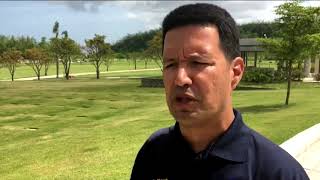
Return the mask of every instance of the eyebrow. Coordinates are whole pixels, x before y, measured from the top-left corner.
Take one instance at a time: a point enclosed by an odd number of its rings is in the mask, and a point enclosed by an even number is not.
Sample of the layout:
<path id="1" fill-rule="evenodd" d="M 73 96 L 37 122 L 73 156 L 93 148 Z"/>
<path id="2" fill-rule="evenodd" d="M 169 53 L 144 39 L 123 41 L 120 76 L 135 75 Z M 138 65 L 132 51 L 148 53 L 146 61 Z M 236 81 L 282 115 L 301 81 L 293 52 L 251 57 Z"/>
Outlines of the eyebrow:
<path id="1" fill-rule="evenodd" d="M 213 55 L 211 55 L 207 53 L 200 54 L 198 53 L 192 53 L 194 54 L 190 54 L 187 58 L 200 58 L 204 60 L 208 60 L 213 57 L 211 56 Z"/>
<path id="2" fill-rule="evenodd" d="M 163 61 L 165 62 L 169 62 L 177 60 L 174 58 L 169 58 L 163 57 Z"/>

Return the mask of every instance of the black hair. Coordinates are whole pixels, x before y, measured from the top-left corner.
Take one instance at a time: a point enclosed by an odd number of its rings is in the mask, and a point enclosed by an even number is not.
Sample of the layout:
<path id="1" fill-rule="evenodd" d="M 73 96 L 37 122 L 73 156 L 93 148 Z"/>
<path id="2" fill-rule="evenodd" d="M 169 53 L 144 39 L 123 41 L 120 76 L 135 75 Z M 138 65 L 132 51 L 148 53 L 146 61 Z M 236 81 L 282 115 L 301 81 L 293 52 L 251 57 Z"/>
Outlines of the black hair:
<path id="1" fill-rule="evenodd" d="M 224 9 L 215 5 L 211 4 L 203 3 L 198 3 L 194 4 L 189 4 L 181 6 L 175 9 L 168 14 L 164 19 L 162 23 L 162 48 L 164 45 L 164 40 L 167 32 L 172 29 L 184 26 L 191 25 L 199 25 L 206 26 L 215 25 L 218 29 L 220 41 L 220 47 L 224 53 L 227 59 L 231 60 L 239 56 L 240 56 L 239 33 L 236 23 L 229 13 Z"/>

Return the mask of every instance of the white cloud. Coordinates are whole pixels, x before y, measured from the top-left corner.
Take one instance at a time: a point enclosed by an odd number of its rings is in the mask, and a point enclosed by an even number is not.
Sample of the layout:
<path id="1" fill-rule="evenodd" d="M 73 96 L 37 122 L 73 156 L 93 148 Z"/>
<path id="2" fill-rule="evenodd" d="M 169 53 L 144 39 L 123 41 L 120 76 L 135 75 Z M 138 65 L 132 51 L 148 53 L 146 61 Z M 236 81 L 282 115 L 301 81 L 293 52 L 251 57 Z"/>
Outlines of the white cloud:
<path id="1" fill-rule="evenodd" d="M 128 12 L 127 15 L 128 18 L 131 19 L 136 19 L 137 17 L 137 15 L 136 14 L 132 12 Z"/>
<path id="2" fill-rule="evenodd" d="M 91 11 L 95 12 L 98 11 L 100 6 L 116 6 L 121 8 L 128 12 L 126 16 L 128 19 L 140 21 L 144 24 L 146 29 L 151 29 L 160 27 L 162 21 L 166 14 L 172 10 L 184 4 L 195 3 L 202 2 L 215 4 L 227 10 L 234 18 L 238 24 L 260 21 L 271 21 L 275 19 L 277 15 L 273 12 L 277 6 L 285 2 L 286 1 L 83 1 L 73 2 L 67 1 L 69 2 L 64 2 L 67 6 L 75 10 L 80 11 Z M 306 1 L 302 3 L 305 6 L 320 6 L 320 1 Z"/>
<path id="3" fill-rule="evenodd" d="M 172 10 L 184 4 L 199 2 L 203 2 L 215 4 L 224 8 L 233 16 L 237 23 L 241 24 L 254 21 L 272 21 L 276 17 L 273 11 L 274 11 L 274 7 L 284 2 L 278 1 L 134 1 L 128 2 L 118 1 L 113 5 L 117 5 L 127 9 L 128 14 L 134 15 L 135 19 L 144 22 L 146 28 L 149 29 L 152 27 L 160 27 L 162 21 L 166 14 Z"/>

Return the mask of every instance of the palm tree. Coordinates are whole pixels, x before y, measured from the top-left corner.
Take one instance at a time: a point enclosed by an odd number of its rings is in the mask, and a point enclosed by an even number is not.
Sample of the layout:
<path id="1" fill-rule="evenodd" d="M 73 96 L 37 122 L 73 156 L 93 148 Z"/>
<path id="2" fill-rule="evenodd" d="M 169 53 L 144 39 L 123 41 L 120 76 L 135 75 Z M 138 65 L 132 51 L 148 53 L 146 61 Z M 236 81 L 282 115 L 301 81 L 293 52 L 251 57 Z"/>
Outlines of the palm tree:
<path id="1" fill-rule="evenodd" d="M 64 37 L 64 38 L 68 38 L 68 31 L 64 31 L 60 34 L 65 36 Z"/>
<path id="2" fill-rule="evenodd" d="M 56 36 L 56 38 L 58 38 L 59 32 L 59 22 L 56 21 L 53 27 L 52 33 L 53 32 Z"/>
<path id="3" fill-rule="evenodd" d="M 60 22 L 56 21 L 53 27 L 52 33 L 53 32 L 55 34 L 55 38 L 58 38 L 59 32 L 59 23 Z M 56 62 L 56 78 L 59 78 L 59 57 L 60 56 L 56 55 L 56 60 L 55 58 Z"/>

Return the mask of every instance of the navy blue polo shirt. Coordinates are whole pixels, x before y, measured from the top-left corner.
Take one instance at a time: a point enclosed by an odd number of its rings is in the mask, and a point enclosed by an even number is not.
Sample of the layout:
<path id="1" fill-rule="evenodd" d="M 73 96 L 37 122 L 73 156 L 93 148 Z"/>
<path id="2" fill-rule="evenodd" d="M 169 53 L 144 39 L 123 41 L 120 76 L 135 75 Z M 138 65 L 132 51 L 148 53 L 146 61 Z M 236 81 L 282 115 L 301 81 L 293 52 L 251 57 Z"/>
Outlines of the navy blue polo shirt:
<path id="1" fill-rule="evenodd" d="M 191 147 L 181 134 L 178 122 L 172 127 L 162 129 L 154 133 L 144 144 L 138 153 L 132 170 L 131 179 L 134 180 L 157 179 L 176 179 L 180 180 L 187 179 L 204 180 L 208 179 L 223 180 L 293 180 L 304 180 L 309 179 L 305 171 L 297 161 L 285 151 L 281 148 L 253 130 L 249 128 L 243 123 L 241 115 L 238 111 L 234 110 L 235 118 L 228 130 L 214 143 L 210 144 L 207 149 L 199 153 L 194 153 Z"/>

